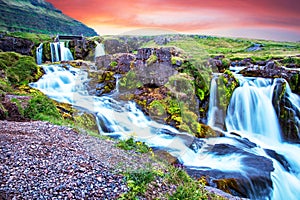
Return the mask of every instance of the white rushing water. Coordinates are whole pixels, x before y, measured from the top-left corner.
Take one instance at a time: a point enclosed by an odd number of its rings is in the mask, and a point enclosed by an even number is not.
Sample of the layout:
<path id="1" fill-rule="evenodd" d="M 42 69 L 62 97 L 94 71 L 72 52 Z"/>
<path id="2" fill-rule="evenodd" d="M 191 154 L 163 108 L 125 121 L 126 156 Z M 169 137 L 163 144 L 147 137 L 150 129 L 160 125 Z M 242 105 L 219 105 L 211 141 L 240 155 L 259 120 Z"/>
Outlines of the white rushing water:
<path id="1" fill-rule="evenodd" d="M 96 41 L 95 42 L 96 46 L 95 51 L 95 61 L 97 57 L 105 55 L 105 53 L 104 44 L 100 43 Z"/>
<path id="2" fill-rule="evenodd" d="M 40 90 L 53 99 L 60 102 L 69 103 L 80 109 L 87 110 L 97 116 L 99 129 L 102 134 L 123 139 L 133 137 L 137 140 L 142 141 L 155 148 L 162 148 L 178 158 L 183 164 L 191 169 L 208 172 L 215 170 L 226 173 L 238 173 L 247 178 L 251 173 L 255 173 L 261 169 L 251 165 L 247 166 L 244 162 L 252 158 L 250 156 L 264 157 L 272 160 L 275 169 L 271 175 L 273 185 L 272 194 L 265 196 L 261 192 L 265 186 L 259 187 L 255 182 L 247 189 L 251 199 L 297 199 L 300 195 L 300 163 L 297 158 L 300 151 L 298 146 L 281 142 L 280 136 L 274 134 L 280 134 L 278 122 L 275 118 L 270 101 L 272 94 L 272 90 L 273 86 L 272 81 L 263 79 L 244 79 L 241 87 L 234 92 L 229 108 L 226 124 L 230 131 L 238 133 L 241 137 L 232 135 L 228 133 L 226 137 L 205 139 L 196 139 L 185 133 L 181 133 L 173 127 L 153 121 L 148 117 L 132 102 L 125 102 L 117 101 L 111 96 L 104 96 L 98 97 L 89 95 L 85 88 L 85 84 L 89 81 L 87 77 L 87 72 L 82 70 L 70 67 L 66 69 L 57 65 L 43 65 L 46 74 L 37 82 L 30 85 Z M 286 169 L 276 160 L 267 155 L 264 148 L 273 150 L 284 157 L 289 164 L 290 171 Z M 246 138 L 257 145 L 253 146 L 242 138 Z M 296 96 L 291 95 L 291 98 L 296 98 Z"/>
<path id="3" fill-rule="evenodd" d="M 43 58 L 42 60 L 43 54 L 43 43 L 42 43 L 37 47 L 36 52 L 36 60 L 38 65 L 41 65 L 43 62 Z"/>
<path id="4" fill-rule="evenodd" d="M 272 173 L 273 190 L 272 199 L 296 199 L 300 197 L 300 160 L 296 158 L 300 151 L 299 145 L 295 145 L 283 142 L 281 136 L 282 134 L 276 113 L 272 103 L 274 88 L 277 82 L 276 79 L 252 78 L 246 78 L 239 76 L 239 79 L 241 86 L 235 90 L 231 98 L 226 119 L 226 126 L 229 131 L 239 131 L 240 134 L 254 142 L 263 148 L 275 150 L 279 155 L 283 155 L 289 165 L 289 171 L 282 166 L 278 161 L 270 157 L 268 158 L 272 159 L 275 170 Z M 300 102 L 298 95 L 292 93 L 287 83 L 286 93 L 291 102 L 299 109 Z"/>
<path id="5" fill-rule="evenodd" d="M 63 42 L 53 42 L 55 43 L 50 43 L 51 55 L 52 62 L 65 61 L 74 60 L 73 56 L 69 48 L 65 47 L 65 43 Z"/>

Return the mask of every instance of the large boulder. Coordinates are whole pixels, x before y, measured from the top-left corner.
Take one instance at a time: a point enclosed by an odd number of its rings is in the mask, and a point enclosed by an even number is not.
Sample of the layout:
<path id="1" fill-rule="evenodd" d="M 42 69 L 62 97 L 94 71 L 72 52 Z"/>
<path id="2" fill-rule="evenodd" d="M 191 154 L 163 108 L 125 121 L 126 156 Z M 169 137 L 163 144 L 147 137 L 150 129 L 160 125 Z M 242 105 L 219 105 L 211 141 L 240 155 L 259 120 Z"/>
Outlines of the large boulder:
<path id="1" fill-rule="evenodd" d="M 292 97 L 296 95 L 297 94 L 291 94 L 287 89 L 287 87 L 289 87 L 287 82 L 282 79 L 276 79 L 276 84 L 274 88 L 274 92 L 272 102 L 273 100 L 273 105 L 275 109 L 276 113 L 278 117 L 281 129 L 282 135 L 283 140 L 290 142 L 299 143 L 300 141 L 300 122 L 299 124 L 300 116 L 300 111 L 297 104 L 297 103 L 299 103 L 294 101 L 298 98 Z"/>
<path id="2" fill-rule="evenodd" d="M 8 36 L 5 36 L 0 38 L 0 49 L 5 52 L 11 52 L 11 51 L 19 53 L 23 55 L 28 55 L 32 56 L 32 48 L 34 47 L 34 43 L 32 41 L 25 39 L 12 37 Z"/>

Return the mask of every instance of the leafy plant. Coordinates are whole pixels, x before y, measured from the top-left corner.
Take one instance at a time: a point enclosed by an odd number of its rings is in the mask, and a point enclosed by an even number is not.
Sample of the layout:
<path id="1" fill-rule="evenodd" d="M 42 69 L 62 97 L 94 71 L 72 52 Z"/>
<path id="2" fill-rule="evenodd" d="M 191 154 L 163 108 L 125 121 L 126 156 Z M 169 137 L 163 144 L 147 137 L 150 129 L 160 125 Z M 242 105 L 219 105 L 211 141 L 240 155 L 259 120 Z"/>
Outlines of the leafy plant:
<path id="1" fill-rule="evenodd" d="M 133 150 L 140 153 L 147 153 L 152 150 L 151 149 L 151 148 L 146 145 L 145 143 L 139 142 L 135 142 L 133 138 L 132 137 L 126 140 L 120 140 L 117 144 L 116 146 L 122 149 L 127 150 Z"/>
<path id="2" fill-rule="evenodd" d="M 33 98 L 29 100 L 28 105 L 25 109 L 24 112 L 24 116 L 31 119 L 38 120 L 48 121 L 52 122 L 56 122 L 60 120 L 62 120 L 62 118 L 58 110 L 51 99 L 50 99 L 46 96 L 42 94 L 36 94 Z"/>

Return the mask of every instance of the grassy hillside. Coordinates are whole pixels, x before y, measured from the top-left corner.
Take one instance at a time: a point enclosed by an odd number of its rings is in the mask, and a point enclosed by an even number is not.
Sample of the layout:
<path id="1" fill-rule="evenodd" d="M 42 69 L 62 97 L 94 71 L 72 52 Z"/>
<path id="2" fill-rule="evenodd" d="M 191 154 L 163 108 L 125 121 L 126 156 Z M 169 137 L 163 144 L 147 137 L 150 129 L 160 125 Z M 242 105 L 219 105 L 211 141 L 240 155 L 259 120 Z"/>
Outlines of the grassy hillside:
<path id="1" fill-rule="evenodd" d="M 16 32 L 14 31 L 27 32 L 39 33 L 48 34 L 71 34 L 78 35 L 82 34 L 86 36 L 93 36 L 98 34 L 94 30 L 79 22 L 65 15 L 59 10 L 53 7 L 53 5 L 43 0 L 0 0 L 0 31 L 5 31 Z"/>
<path id="2" fill-rule="evenodd" d="M 216 37 L 210 36 L 188 35 L 182 35 L 178 36 L 170 35 L 164 37 L 169 38 L 167 43 L 162 45 L 155 44 L 155 37 L 151 38 L 149 42 L 142 45 L 145 47 L 170 46 L 178 47 L 182 49 L 188 54 L 196 59 L 198 57 L 207 58 L 222 55 L 231 60 L 241 60 L 245 58 L 252 58 L 255 60 L 265 60 L 283 58 L 289 56 L 300 56 L 300 42 L 286 42 L 263 40 L 252 39 L 234 38 Z M 256 45 L 260 48 L 256 50 L 249 49 Z"/>

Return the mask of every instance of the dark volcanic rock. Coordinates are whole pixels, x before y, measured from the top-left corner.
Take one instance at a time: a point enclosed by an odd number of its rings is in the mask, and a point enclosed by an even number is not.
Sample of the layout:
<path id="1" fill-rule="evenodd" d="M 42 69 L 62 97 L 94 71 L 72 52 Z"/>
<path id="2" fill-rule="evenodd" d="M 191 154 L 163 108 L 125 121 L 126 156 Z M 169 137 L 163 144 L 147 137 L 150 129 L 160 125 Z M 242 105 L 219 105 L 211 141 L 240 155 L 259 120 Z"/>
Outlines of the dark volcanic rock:
<path id="1" fill-rule="evenodd" d="M 0 49 L 5 52 L 13 51 L 24 55 L 28 55 L 32 56 L 31 48 L 32 49 L 34 45 L 34 44 L 32 41 L 24 39 L 12 37 L 5 36 L 0 39 Z"/>
<path id="2" fill-rule="evenodd" d="M 296 70 L 283 68 L 276 65 L 273 61 L 268 61 L 265 66 L 250 66 L 238 72 L 244 76 L 251 77 L 276 78 L 283 78 L 289 83 L 291 88 L 294 93 L 300 94 L 300 81 L 298 78 L 300 73 Z"/>

